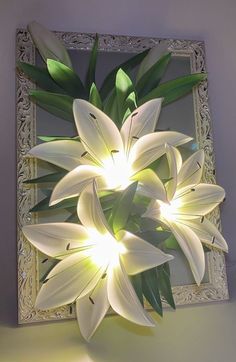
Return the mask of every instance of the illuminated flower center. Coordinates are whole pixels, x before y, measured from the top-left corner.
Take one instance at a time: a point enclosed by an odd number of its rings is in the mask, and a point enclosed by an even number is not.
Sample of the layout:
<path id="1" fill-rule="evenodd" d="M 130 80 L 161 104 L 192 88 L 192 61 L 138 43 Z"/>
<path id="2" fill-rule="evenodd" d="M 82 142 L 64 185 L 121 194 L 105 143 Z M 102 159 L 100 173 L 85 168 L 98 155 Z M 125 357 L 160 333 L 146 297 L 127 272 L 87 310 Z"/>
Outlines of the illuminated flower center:
<path id="1" fill-rule="evenodd" d="M 172 221 L 176 220 L 178 216 L 178 211 L 181 204 L 180 200 L 172 200 L 169 204 L 161 202 L 160 205 L 160 213 L 163 218 L 167 220 Z"/>
<path id="2" fill-rule="evenodd" d="M 117 189 L 122 190 L 126 188 L 131 182 L 130 183 L 130 178 L 132 175 L 132 171 L 131 167 L 128 163 L 126 157 L 120 152 L 116 152 L 118 153 L 113 153 L 112 158 L 103 161 L 103 177 L 105 178 L 107 185 L 108 188 L 113 189 Z"/>
<path id="3" fill-rule="evenodd" d="M 108 265 L 108 264 L 113 267 L 119 265 L 119 255 L 123 254 L 127 251 L 122 243 L 117 241 L 112 235 L 108 233 L 104 234 L 100 234 L 96 231 L 93 230 L 91 233 L 91 237 L 95 245 L 90 251 L 90 256 L 92 260 L 96 265 L 101 266 Z"/>

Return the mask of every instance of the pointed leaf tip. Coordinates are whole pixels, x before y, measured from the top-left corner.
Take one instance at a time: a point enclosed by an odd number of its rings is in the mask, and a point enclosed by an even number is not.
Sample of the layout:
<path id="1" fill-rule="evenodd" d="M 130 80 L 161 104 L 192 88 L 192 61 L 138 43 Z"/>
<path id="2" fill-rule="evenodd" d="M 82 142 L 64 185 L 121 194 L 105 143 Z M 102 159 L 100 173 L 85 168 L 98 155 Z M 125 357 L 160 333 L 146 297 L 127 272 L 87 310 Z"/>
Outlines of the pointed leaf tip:
<path id="1" fill-rule="evenodd" d="M 88 91 L 88 93 L 90 89 L 92 84 L 95 83 L 96 69 L 97 60 L 98 48 L 99 38 L 97 33 L 96 32 L 94 43 L 91 51 L 89 63 L 87 72 L 86 77 L 86 87 Z"/>
<path id="2" fill-rule="evenodd" d="M 40 107 L 53 114 L 60 118 L 62 118 L 68 121 L 73 122 L 74 122 L 73 112 L 72 110 L 73 98 L 69 96 L 60 94 L 43 91 L 35 90 L 30 90 L 29 93 L 30 98 L 37 103 Z"/>
<path id="3" fill-rule="evenodd" d="M 85 90 L 82 82 L 79 77 L 71 68 L 60 62 L 56 60 L 52 59 L 47 59 L 47 65 L 48 71 L 50 74 L 52 78 L 62 89 L 64 89 L 67 94 L 75 98 L 84 98 L 85 96 Z"/>
<path id="4" fill-rule="evenodd" d="M 154 98 L 163 97 L 164 99 L 163 105 L 168 104 L 178 99 L 191 92 L 192 88 L 197 85 L 202 81 L 206 79 L 207 75 L 204 73 L 195 73 L 189 75 L 177 78 L 161 84 L 143 97 L 139 101 L 139 105 L 143 104 L 149 100 Z"/>
<path id="5" fill-rule="evenodd" d="M 116 233 L 120 230 L 124 228 L 126 224 L 132 208 L 132 202 L 137 188 L 138 182 L 136 181 L 126 188 L 117 199 L 113 207 L 111 217 L 111 224 L 112 222 L 114 232 Z"/>
<path id="6" fill-rule="evenodd" d="M 95 83 L 92 83 L 90 90 L 89 97 L 89 102 L 91 103 L 98 108 L 102 110 L 103 107 L 101 98 L 98 90 Z"/>

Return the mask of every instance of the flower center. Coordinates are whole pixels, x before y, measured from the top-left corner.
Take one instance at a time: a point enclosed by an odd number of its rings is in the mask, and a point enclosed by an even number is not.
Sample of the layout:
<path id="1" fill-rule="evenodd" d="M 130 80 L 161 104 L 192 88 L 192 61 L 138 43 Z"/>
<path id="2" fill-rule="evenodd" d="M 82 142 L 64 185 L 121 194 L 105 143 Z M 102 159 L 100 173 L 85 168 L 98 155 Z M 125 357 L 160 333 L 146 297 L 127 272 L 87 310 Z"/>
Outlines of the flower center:
<path id="1" fill-rule="evenodd" d="M 95 243 L 95 246 L 91 249 L 91 253 L 90 255 L 92 260 L 96 265 L 101 266 L 108 265 L 109 263 L 109 266 L 114 267 L 118 265 L 119 263 L 119 256 L 120 254 L 124 254 L 126 250 L 123 244 L 122 243 L 117 241 L 112 235 L 108 233 L 104 234 L 100 234 L 96 232 L 93 232 L 92 238 Z"/>
<path id="2" fill-rule="evenodd" d="M 172 200 L 169 204 L 161 202 L 160 209 L 160 213 L 163 218 L 170 221 L 174 221 L 177 219 L 178 215 L 178 210 L 181 204 L 180 200 Z"/>
<path id="3" fill-rule="evenodd" d="M 108 159 L 103 161 L 103 177 L 105 178 L 107 185 L 108 189 L 113 189 L 122 190 L 126 188 L 131 182 L 130 183 L 130 178 L 132 174 L 131 166 L 128 163 L 126 157 L 120 152 L 115 153 L 115 151 L 112 155 L 112 157 Z"/>

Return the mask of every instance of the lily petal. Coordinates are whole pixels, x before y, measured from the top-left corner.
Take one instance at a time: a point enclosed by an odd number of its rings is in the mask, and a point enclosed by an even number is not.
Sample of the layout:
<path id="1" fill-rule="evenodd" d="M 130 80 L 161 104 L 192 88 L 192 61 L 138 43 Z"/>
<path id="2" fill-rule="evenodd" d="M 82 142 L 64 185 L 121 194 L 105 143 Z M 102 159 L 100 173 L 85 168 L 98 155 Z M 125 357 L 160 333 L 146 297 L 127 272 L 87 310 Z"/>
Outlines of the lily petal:
<path id="1" fill-rule="evenodd" d="M 183 188 L 189 185 L 195 185 L 200 183 L 202 175 L 204 163 L 204 152 L 203 150 L 199 150 L 192 155 L 184 162 L 180 171 L 179 170 L 178 179 L 178 189 Z"/>
<path id="2" fill-rule="evenodd" d="M 169 178 L 171 178 L 171 180 L 167 182 L 166 186 L 168 198 L 170 200 L 172 199 L 176 191 L 177 183 L 177 177 L 178 173 L 181 168 L 182 164 L 182 158 L 180 153 L 177 148 L 174 147 L 167 144 L 166 145 L 166 154 L 168 162 L 169 168 Z"/>
<path id="3" fill-rule="evenodd" d="M 161 132 L 157 132 L 146 135 L 140 138 L 134 145 L 131 150 L 129 160 L 135 173 L 143 169 L 160 157 L 166 152 L 165 145 L 167 143 L 173 146 L 178 146 L 188 142 L 192 139 L 190 137 L 178 132 L 166 131 Z"/>
<path id="4" fill-rule="evenodd" d="M 58 141 L 47 142 L 38 145 L 32 148 L 29 152 L 29 154 L 40 159 L 51 163 L 70 171 L 79 165 L 80 165 L 80 160 L 81 156 L 86 151 L 81 143 L 77 141 L 63 140 L 62 141 L 58 140 Z"/>
<path id="5" fill-rule="evenodd" d="M 121 259 L 125 269 L 128 274 L 133 275 L 137 274 L 149 269 L 160 265 L 173 259 L 173 256 L 166 254 L 159 249 L 153 246 L 149 243 L 127 231 L 120 231 L 117 235 L 120 241 L 124 246 L 126 251 L 121 255 Z"/>
<path id="6" fill-rule="evenodd" d="M 77 210 L 78 216 L 82 224 L 87 228 L 92 229 L 96 229 L 99 233 L 103 234 L 108 232 L 109 228 L 106 220 L 99 200 L 97 194 L 95 184 L 93 181 L 92 183 L 88 184 L 81 193 L 78 203 Z"/>
<path id="7" fill-rule="evenodd" d="M 100 176 L 100 168 L 90 165 L 80 165 L 74 169 L 61 179 L 57 184 L 53 190 L 50 201 L 50 206 L 56 204 L 64 199 L 70 198 L 79 195 L 85 186 L 91 182 L 97 177 Z"/>
<path id="8" fill-rule="evenodd" d="M 174 235 L 180 246 L 188 261 L 197 285 L 201 285 L 200 284 L 204 275 L 205 269 L 205 260 L 203 248 L 200 240 L 198 237 L 188 226 L 176 222 L 169 225 Z"/>
<path id="9" fill-rule="evenodd" d="M 122 139 L 120 133 L 118 129 L 112 120 L 103 112 L 94 106 L 90 103 L 84 100 L 80 99 L 75 99 L 73 105 L 73 110 L 76 124 L 81 141 L 88 152 L 90 154 L 102 165 L 105 160 L 112 158 L 112 152 L 118 152 L 123 151 L 123 144 Z"/>
<path id="10" fill-rule="evenodd" d="M 67 255 L 71 253 L 71 250 L 85 247 L 87 241 L 89 237 L 88 233 L 82 225 L 78 225 L 73 223 L 49 223 L 45 224 L 28 225 L 23 227 L 23 232 L 26 238 L 38 249 L 45 254 L 51 257 L 62 259 Z"/>
<path id="11" fill-rule="evenodd" d="M 151 318 L 148 314 L 143 308 L 125 271 L 123 266 L 121 262 L 120 264 L 114 268 L 112 268 L 108 274 L 108 298 L 112 308 L 119 314 L 125 318 L 137 324 L 147 326 L 155 326 Z"/>
<path id="12" fill-rule="evenodd" d="M 161 217 L 160 205 L 157 200 L 152 200 L 148 206 L 146 212 L 141 216 L 144 217 L 149 218 L 155 220 L 159 220 Z"/>
<path id="13" fill-rule="evenodd" d="M 186 219 L 193 219 L 207 214 L 213 210 L 218 204 L 222 202 L 225 196 L 225 192 L 223 188 L 217 185 L 211 184 L 204 184 L 202 183 L 192 188 L 187 187 L 183 189 L 178 190 L 175 195 L 174 200 L 179 199 L 181 203 L 178 213 L 178 217 Z"/>
<path id="14" fill-rule="evenodd" d="M 222 235 L 219 231 L 214 224 L 204 217 L 202 220 L 185 220 L 184 223 L 186 225 L 194 231 L 201 241 L 209 245 L 220 249 L 226 252 L 228 251 L 228 246 L 225 240 Z"/>
<path id="15" fill-rule="evenodd" d="M 162 182 L 159 178 L 155 172 L 150 169 L 145 169 L 135 174 L 132 178 L 132 180 L 139 181 L 138 188 L 138 192 L 145 196 L 152 198 L 154 198 L 164 201 L 162 202 L 167 202 L 167 197 L 165 188 Z"/>
<path id="16" fill-rule="evenodd" d="M 76 301 L 76 312 L 77 318 L 82 336 L 88 341 L 92 336 L 98 327 L 104 317 L 110 306 L 107 295 L 107 277 L 99 281 L 94 290 L 82 298 L 78 298 Z"/>
<path id="17" fill-rule="evenodd" d="M 161 105 L 164 98 L 156 98 L 145 103 L 141 106 L 134 110 L 124 123 L 121 129 L 121 135 L 123 140 L 124 146 L 125 151 L 127 155 L 134 144 L 139 138 L 147 134 L 154 132 L 161 109 Z"/>
<path id="18" fill-rule="evenodd" d="M 35 304 L 36 308 L 44 310 L 54 308 L 74 302 L 77 298 L 82 297 L 89 293 L 96 285 L 104 273 L 107 265 L 102 266 L 98 266 L 92 260 L 89 249 L 78 253 L 75 253 L 59 262 L 48 275 L 38 294 Z"/>

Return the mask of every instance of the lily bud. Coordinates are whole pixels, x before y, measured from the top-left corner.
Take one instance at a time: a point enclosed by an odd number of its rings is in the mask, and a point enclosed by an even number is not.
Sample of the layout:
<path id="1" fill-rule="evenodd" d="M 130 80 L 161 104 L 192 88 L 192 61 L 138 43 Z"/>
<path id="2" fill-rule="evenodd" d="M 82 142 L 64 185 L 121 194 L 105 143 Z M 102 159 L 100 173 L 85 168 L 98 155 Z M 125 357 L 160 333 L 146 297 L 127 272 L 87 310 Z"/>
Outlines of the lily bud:
<path id="1" fill-rule="evenodd" d="M 136 82 L 138 82 L 141 77 L 157 62 L 157 60 L 161 58 L 164 54 L 168 53 L 168 46 L 165 42 L 157 45 L 150 49 L 148 53 L 143 60 L 140 65 L 138 71 L 136 78 Z"/>
<path id="2" fill-rule="evenodd" d="M 28 26 L 28 30 L 36 47 L 41 55 L 45 62 L 47 62 L 47 59 L 53 59 L 59 61 L 70 68 L 72 68 L 71 60 L 67 51 L 65 47 L 53 33 L 47 29 L 37 22 L 33 21 Z"/>

